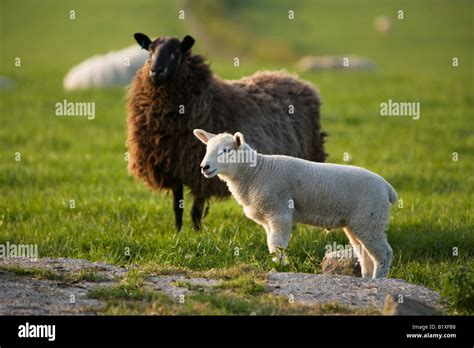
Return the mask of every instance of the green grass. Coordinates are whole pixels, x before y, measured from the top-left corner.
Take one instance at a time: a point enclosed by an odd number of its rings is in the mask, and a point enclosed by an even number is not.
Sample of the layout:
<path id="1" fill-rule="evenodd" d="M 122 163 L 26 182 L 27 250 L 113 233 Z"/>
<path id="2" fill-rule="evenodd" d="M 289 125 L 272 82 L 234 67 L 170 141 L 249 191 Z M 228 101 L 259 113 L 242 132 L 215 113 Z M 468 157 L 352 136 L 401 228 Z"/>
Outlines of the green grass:
<path id="1" fill-rule="evenodd" d="M 373 59 L 378 66 L 374 72 L 329 71 L 305 73 L 300 76 L 317 84 L 323 99 L 322 126 L 330 135 L 326 144 L 330 162 L 343 163 L 343 153 L 351 153 L 351 164 L 365 167 L 382 175 L 396 187 L 404 206 L 393 210 L 388 236 L 394 251 L 394 261 L 390 276 L 427 286 L 439 291 L 444 291 L 443 275 L 459 265 L 471 272 L 474 267 L 473 197 L 474 141 L 472 117 L 473 103 L 473 3 L 468 1 L 365 1 L 296 1 L 291 4 L 297 18 L 290 23 L 286 18 L 289 5 L 283 1 L 230 1 L 217 12 L 206 12 L 210 16 L 201 23 L 208 32 L 207 41 L 217 41 L 229 55 L 221 55 L 203 44 L 199 36 L 194 51 L 207 54 L 216 73 L 226 78 L 238 78 L 259 69 L 282 68 L 295 72 L 295 57 L 311 54 L 359 54 Z M 40 256 L 75 257 L 121 264 L 135 264 L 151 269 L 226 273 L 242 265 L 264 272 L 272 269 L 263 230 L 247 219 L 234 200 L 213 201 L 202 232 L 192 232 L 189 215 L 190 199 L 186 196 L 185 228 L 181 234 L 174 233 L 171 197 L 164 193 L 148 192 L 140 182 L 128 176 L 125 161 L 125 94 L 123 89 L 64 92 L 61 80 L 69 68 L 91 55 L 133 44 L 132 33 L 141 31 L 154 35 L 182 35 L 189 32 L 185 21 L 178 20 L 177 12 L 183 5 L 170 1 L 44 1 L 40 2 L 0 0 L 1 31 L 0 72 L 16 81 L 13 89 L 1 90 L 0 118 L 0 243 L 38 243 Z M 297 225 L 289 249 L 290 271 L 318 272 L 326 243 L 349 243 L 341 231 L 325 234 L 321 229 Z M 379 104 L 389 99 L 421 102 L 421 119 L 379 117 Z M 59 118 L 54 115 L 54 104 L 63 100 L 96 102 L 96 119 L 89 121 L 84 118 Z M 373 18 L 381 13 L 391 17 L 394 25 L 393 33 L 384 36 L 373 31 Z M 241 311 L 223 306 L 217 313 L 250 313 L 243 304 Z M 197 20 L 202 20 L 203 9 L 187 6 Z M 240 68 L 233 68 L 231 57 L 243 56 Z M 460 66 L 454 69 L 450 63 L 453 56 L 459 57 Z M 397 9 L 405 10 L 405 20 L 395 18 Z M 216 28 L 227 24 L 233 29 L 218 33 Z M 76 9 L 76 21 L 68 20 L 68 12 Z M 14 67 L 14 57 L 21 57 L 22 67 Z M 269 52 L 264 55 L 266 39 L 270 39 Z M 70 199 L 75 199 L 76 209 L 69 209 Z M 21 162 L 14 161 L 16 152 L 21 152 Z M 452 160 L 453 152 L 460 154 L 457 163 Z M 131 257 L 125 256 L 125 248 L 131 248 Z M 235 247 L 240 248 L 239 256 L 234 256 Z M 463 291 L 463 283 L 453 282 Z M 453 255 L 453 248 L 458 248 L 458 256 Z"/>

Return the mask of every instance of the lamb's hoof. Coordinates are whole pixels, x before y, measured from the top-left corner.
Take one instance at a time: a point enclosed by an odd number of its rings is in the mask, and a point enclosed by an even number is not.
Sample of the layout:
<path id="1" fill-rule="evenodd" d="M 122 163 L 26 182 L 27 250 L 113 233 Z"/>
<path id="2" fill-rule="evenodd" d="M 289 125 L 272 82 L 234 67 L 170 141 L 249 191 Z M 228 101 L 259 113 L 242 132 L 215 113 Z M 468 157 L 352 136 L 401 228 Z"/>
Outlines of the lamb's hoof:
<path id="1" fill-rule="evenodd" d="M 278 265 L 282 266 L 286 266 L 288 265 L 288 261 L 286 256 L 284 255 L 282 256 L 274 256 L 272 259 L 273 262 Z"/>
<path id="2" fill-rule="evenodd" d="M 278 248 L 278 250 L 277 251 L 272 253 L 272 260 L 275 264 L 283 266 L 287 266 L 288 264 L 288 259 L 286 255 L 285 250 L 282 248 Z"/>
<path id="3" fill-rule="evenodd" d="M 287 257 L 286 254 L 282 253 L 276 253 L 278 254 L 273 254 L 272 260 L 274 264 L 274 269 L 281 272 L 282 271 L 288 271 L 289 269 L 289 262 Z"/>

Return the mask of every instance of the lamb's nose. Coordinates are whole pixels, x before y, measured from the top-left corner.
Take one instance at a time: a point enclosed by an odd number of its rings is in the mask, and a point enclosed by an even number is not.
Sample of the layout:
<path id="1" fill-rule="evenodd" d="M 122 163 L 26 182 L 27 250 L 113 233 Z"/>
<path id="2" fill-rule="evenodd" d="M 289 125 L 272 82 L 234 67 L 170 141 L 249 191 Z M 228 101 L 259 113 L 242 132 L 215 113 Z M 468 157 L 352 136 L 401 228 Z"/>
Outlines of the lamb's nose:
<path id="1" fill-rule="evenodd" d="M 204 171 L 208 170 L 210 167 L 209 165 L 202 166 L 201 164 L 201 169 Z"/>

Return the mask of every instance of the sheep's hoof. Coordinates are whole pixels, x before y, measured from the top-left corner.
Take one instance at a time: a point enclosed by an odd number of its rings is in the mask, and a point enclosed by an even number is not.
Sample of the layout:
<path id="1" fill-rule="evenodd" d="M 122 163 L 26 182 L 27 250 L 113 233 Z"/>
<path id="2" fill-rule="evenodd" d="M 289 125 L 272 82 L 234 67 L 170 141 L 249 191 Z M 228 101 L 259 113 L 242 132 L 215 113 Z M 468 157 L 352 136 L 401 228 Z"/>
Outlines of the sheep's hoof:
<path id="1" fill-rule="evenodd" d="M 278 268 L 281 270 L 282 270 L 289 267 L 287 267 L 289 264 L 288 259 L 284 251 L 283 250 L 279 250 L 275 253 L 272 253 L 272 260 L 274 263 L 276 268 Z"/>
<path id="2" fill-rule="evenodd" d="M 286 266 L 288 265 L 288 261 L 286 256 L 284 255 L 279 257 L 277 256 L 273 257 L 272 260 L 274 263 L 282 266 Z"/>

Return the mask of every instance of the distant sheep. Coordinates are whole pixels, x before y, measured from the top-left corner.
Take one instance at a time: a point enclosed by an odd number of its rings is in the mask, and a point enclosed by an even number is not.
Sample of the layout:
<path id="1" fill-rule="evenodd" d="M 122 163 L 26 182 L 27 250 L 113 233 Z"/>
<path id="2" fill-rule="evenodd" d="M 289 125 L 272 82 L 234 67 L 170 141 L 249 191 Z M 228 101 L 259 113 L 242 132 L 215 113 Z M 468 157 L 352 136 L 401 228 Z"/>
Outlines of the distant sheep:
<path id="1" fill-rule="evenodd" d="M 149 51 L 150 58 L 138 72 L 130 88 L 128 100 L 128 125 L 129 171 L 141 179 L 152 189 L 171 189 L 173 193 L 176 229 L 180 229 L 182 225 L 183 199 L 183 185 L 189 187 L 194 200 L 191 212 L 194 227 L 199 230 L 205 201 L 212 196 L 223 197 L 230 195 L 226 185 L 217 179 L 205 180 L 200 174 L 199 164 L 205 152 L 193 135 L 191 130 L 200 127 L 216 132 L 244 130 L 248 136 L 248 141 L 262 153 L 290 155 L 316 161 L 324 161 L 326 157 L 323 146 L 325 133 L 321 132 L 319 115 L 320 103 L 319 96 L 311 85 L 285 72 L 259 72 L 251 76 L 232 81 L 223 80 L 213 74 L 202 56 L 190 54 L 195 39 L 187 35 L 182 41 L 173 37 L 161 37 L 152 42 L 146 35 L 138 33 L 134 35 L 140 46 Z"/>
<path id="2" fill-rule="evenodd" d="M 148 57 L 148 54 L 135 45 L 118 51 L 113 51 L 103 55 L 97 55 L 85 60 L 71 69 L 67 74 L 64 79 L 63 85 L 65 90 L 76 90 L 92 88 L 98 88 L 114 86 L 124 86 L 129 84 L 138 69 L 141 68 Z"/>
<path id="3" fill-rule="evenodd" d="M 397 202 L 397 194 L 391 185 L 380 176 L 360 167 L 312 162 L 288 156 L 258 154 L 246 143 L 242 134 L 238 132 L 233 136 L 227 133 L 215 135 L 196 128 L 193 133 L 208 147 L 201 165 L 202 172 L 207 179 L 217 176 L 228 185 L 230 191 L 239 204 L 243 206 L 246 216 L 265 228 L 269 250 L 274 256 L 274 261 L 286 264 L 285 250 L 288 246 L 294 222 L 323 227 L 328 229 L 343 228 L 361 264 L 363 278 L 379 278 L 387 276 L 392 261 L 392 249 L 388 243 L 385 231 L 390 219 L 390 204 Z M 235 160 L 249 158 L 253 161 Z"/>

